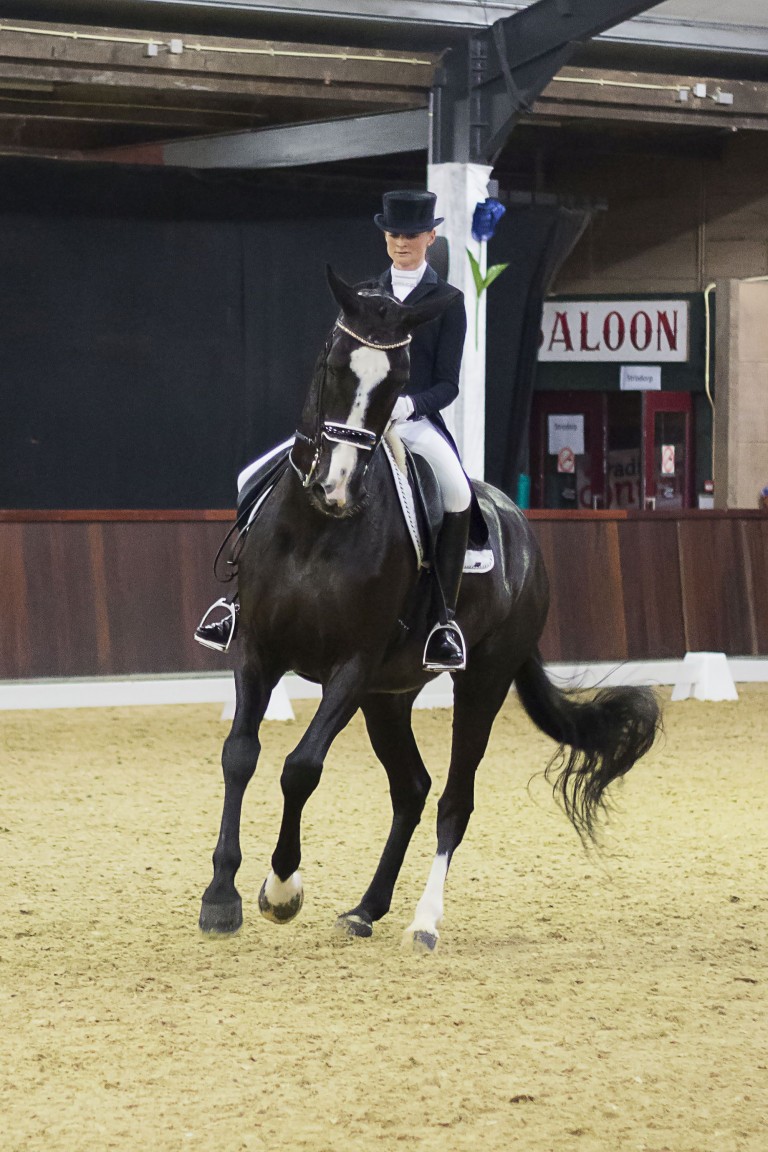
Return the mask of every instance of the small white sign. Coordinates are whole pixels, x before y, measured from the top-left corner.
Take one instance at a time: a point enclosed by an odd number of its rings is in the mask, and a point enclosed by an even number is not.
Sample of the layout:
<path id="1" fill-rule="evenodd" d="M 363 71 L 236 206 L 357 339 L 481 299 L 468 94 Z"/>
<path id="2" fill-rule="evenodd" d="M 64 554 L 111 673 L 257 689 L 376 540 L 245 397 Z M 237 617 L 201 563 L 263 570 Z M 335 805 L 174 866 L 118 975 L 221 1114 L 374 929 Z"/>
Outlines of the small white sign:
<path id="1" fill-rule="evenodd" d="M 562 449 L 567 448 L 576 456 L 584 454 L 584 414 L 556 415 L 548 416 L 548 451 L 550 455 L 559 455 Z"/>
<path id="2" fill-rule="evenodd" d="M 620 372 L 620 390 L 625 391 L 652 391 L 661 390 L 661 365 L 622 365 Z"/>
<path id="3" fill-rule="evenodd" d="M 675 475 L 675 445 L 662 445 L 661 456 L 661 471 L 662 475 Z"/>

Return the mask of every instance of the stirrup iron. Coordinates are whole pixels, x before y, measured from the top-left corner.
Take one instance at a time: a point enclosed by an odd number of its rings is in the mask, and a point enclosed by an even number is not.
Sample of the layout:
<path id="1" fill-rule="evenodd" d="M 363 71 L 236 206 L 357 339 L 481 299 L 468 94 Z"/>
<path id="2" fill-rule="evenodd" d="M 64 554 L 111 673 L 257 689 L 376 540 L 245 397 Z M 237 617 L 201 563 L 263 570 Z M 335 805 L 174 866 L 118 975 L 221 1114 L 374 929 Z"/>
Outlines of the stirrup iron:
<path id="1" fill-rule="evenodd" d="M 439 622 L 434 625 L 428 635 L 425 645 L 422 660 L 424 670 L 431 671 L 445 671 L 452 672 L 465 670 L 467 663 L 467 653 L 466 642 L 462 632 L 455 620 L 450 620 L 443 623 Z M 448 629 L 454 634 L 462 653 L 461 664 L 446 664 L 427 661 L 427 651 L 434 633 Z"/>
<path id="2" fill-rule="evenodd" d="M 194 638 L 199 644 L 210 649 L 224 653 L 228 652 L 236 631 L 237 616 L 236 605 L 234 601 L 229 600 L 225 597 L 221 597 L 206 610 L 195 631 Z M 226 641 L 218 641 L 199 634 L 208 624 L 208 619 L 213 613 L 222 608 L 228 613 L 220 620 L 211 623 L 229 625 L 229 631 Z"/>

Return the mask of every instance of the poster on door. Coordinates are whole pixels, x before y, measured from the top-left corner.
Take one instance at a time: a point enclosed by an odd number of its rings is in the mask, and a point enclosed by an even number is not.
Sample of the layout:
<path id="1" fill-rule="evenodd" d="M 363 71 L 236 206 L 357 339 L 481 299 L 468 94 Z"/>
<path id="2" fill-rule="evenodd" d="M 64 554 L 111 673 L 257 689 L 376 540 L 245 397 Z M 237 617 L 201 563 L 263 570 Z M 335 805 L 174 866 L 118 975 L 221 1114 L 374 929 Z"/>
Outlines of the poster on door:
<path id="1" fill-rule="evenodd" d="M 607 455 L 607 476 L 608 480 L 607 507 L 617 509 L 639 509 L 641 505 L 641 461 L 639 448 L 619 451 L 609 451 Z"/>
<path id="2" fill-rule="evenodd" d="M 606 492 L 605 507 L 609 509 L 639 509 L 641 505 L 641 458 L 639 448 L 630 450 L 608 451 L 606 458 Z M 576 507 L 583 509 L 591 509 L 595 507 L 595 494 L 592 489 L 590 472 L 579 463 L 576 473 Z M 601 500 L 598 506 L 603 507 Z"/>

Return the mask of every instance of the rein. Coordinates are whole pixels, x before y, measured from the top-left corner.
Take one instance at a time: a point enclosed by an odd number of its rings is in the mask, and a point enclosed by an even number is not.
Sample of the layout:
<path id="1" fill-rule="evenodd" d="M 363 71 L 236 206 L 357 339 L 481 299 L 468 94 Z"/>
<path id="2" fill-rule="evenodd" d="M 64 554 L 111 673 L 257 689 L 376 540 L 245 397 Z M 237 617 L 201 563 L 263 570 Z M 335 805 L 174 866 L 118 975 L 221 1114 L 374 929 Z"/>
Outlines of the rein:
<path id="1" fill-rule="evenodd" d="M 371 453 L 379 446 L 382 437 L 366 429 L 330 421 L 322 421 L 323 386 L 325 382 L 327 358 L 333 341 L 330 337 L 326 345 L 322 374 L 319 384 L 314 436 L 309 437 L 297 429 L 294 440 L 304 443 L 314 450 L 310 466 L 305 474 L 294 461 L 292 449 L 289 458 L 290 463 L 305 489 L 310 486 L 319 462 L 323 439 L 337 443 L 346 444 Z M 409 346 L 412 339 L 411 334 L 399 342 L 387 343 L 377 343 L 366 339 L 344 325 L 341 320 L 337 320 L 334 326 L 355 340 L 358 344 L 377 350 L 387 351 Z"/>

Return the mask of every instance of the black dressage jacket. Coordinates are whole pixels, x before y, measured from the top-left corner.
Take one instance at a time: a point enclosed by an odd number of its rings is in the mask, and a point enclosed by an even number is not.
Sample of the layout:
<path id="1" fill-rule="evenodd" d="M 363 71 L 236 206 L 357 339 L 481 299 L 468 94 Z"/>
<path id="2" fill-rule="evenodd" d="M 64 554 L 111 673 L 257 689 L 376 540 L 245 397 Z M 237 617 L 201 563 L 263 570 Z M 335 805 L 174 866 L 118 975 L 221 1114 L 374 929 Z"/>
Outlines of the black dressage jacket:
<path id="1" fill-rule="evenodd" d="M 413 420 L 425 416 L 437 426 L 455 447 L 439 411 L 455 400 L 459 391 L 459 376 L 467 324 L 463 293 L 458 296 L 447 308 L 440 317 L 415 329 L 410 347 L 410 382 L 402 391 L 414 402 Z M 446 295 L 456 292 L 428 264 L 421 281 L 402 302 L 411 306 L 431 294 Z M 392 293 L 391 267 L 380 277 L 379 282 Z"/>

